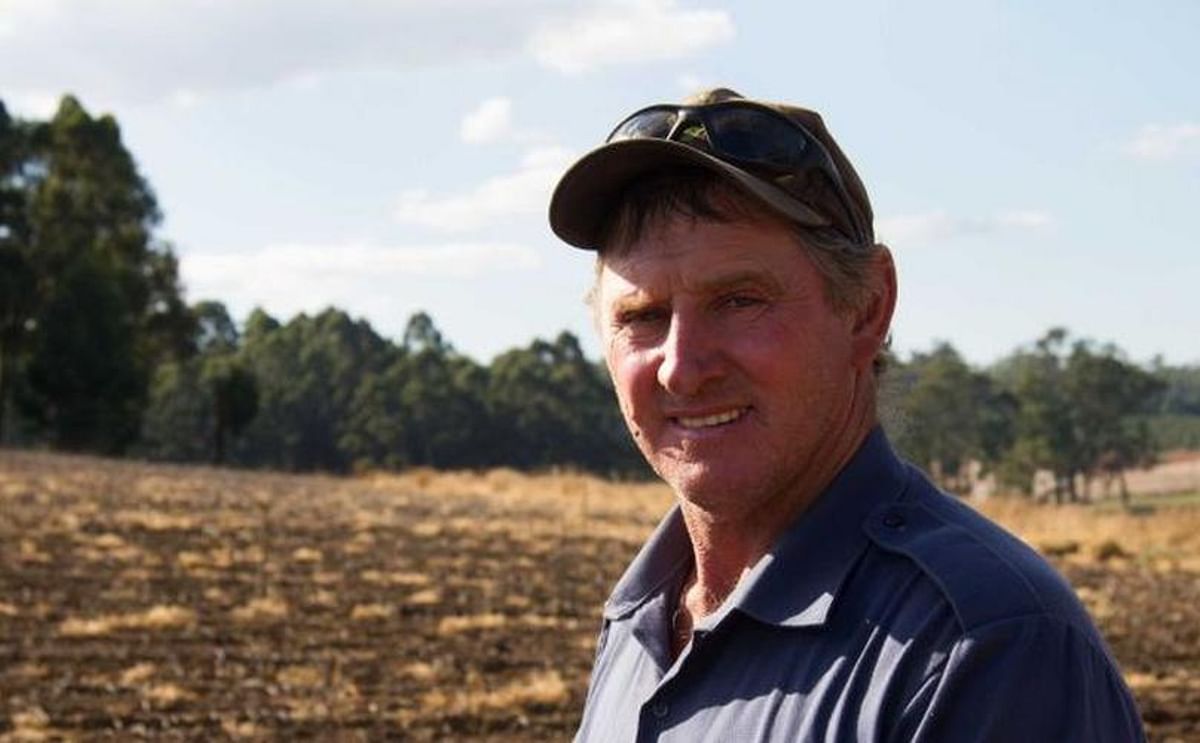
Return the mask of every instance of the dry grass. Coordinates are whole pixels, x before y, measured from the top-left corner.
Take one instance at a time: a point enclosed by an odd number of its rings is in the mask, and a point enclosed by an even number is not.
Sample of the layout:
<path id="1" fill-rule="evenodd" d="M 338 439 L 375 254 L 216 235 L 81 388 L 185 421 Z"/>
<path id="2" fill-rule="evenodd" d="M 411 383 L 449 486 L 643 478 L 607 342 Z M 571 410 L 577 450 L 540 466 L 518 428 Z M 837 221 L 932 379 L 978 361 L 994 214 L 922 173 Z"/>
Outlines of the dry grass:
<path id="1" fill-rule="evenodd" d="M 186 689 L 171 683 L 160 683 L 145 687 L 142 692 L 142 697 L 156 708 L 170 708 L 195 699 L 195 695 Z"/>
<path id="2" fill-rule="evenodd" d="M 0 451 L 0 635 L 20 644 L 19 660 L 0 666 L 0 741 L 110 739 L 374 739 L 527 741 L 570 738 L 586 689 L 601 605 L 610 587 L 673 499 L 664 485 L 612 483 L 570 473 L 529 476 L 506 470 L 478 473 L 415 472 L 347 478 L 246 473 Z M 1082 507 L 1044 507 L 998 498 L 976 505 L 1049 555 L 1070 580 L 1109 638 L 1150 723 L 1150 740 L 1200 740 L 1200 508 L 1137 515 Z"/>
<path id="3" fill-rule="evenodd" d="M 285 667 L 276 674 L 276 679 L 282 686 L 301 688 L 315 688 L 325 683 L 327 679 L 327 674 L 324 670 L 312 666 L 294 665 Z"/>
<path id="4" fill-rule="evenodd" d="M 492 613 L 465 616 L 452 616 L 441 618 L 436 629 L 439 635 L 446 635 L 467 632 L 495 629 L 503 627 L 508 623 L 508 619 L 505 615 Z"/>
<path id="5" fill-rule="evenodd" d="M 589 534 L 639 542 L 646 534 L 645 525 L 653 525 L 674 499 L 670 490 L 661 483 L 617 483 L 578 473 L 526 474 L 508 469 L 498 469 L 482 472 L 441 472 L 425 469 L 415 469 L 402 474 L 374 474 L 365 477 L 366 481 L 381 489 L 408 492 L 416 491 L 436 497 L 483 497 L 499 517 L 483 521 L 473 520 L 470 526 L 488 533 L 522 534 L 535 542 L 549 530 L 578 527 L 587 529 Z M 423 523 L 416 526 L 417 531 L 437 534 L 446 525 L 439 523 Z M 526 513 L 537 512 L 542 518 L 504 517 L 505 513 Z"/>
<path id="6" fill-rule="evenodd" d="M 126 669 L 120 674 L 119 679 L 120 684 L 124 686 L 137 686 L 153 677 L 157 670 L 156 664 L 148 663 L 139 663 Z"/>
<path id="7" fill-rule="evenodd" d="M 354 606 L 351 611 L 350 615 L 351 621 L 364 622 L 375 622 L 390 619 L 394 612 L 393 606 L 382 604 L 374 603 L 372 604 L 362 604 Z"/>
<path id="8" fill-rule="evenodd" d="M 232 618 L 237 622 L 244 623 L 267 622 L 278 622 L 287 619 L 289 615 L 289 606 L 287 602 L 278 596 L 270 596 L 254 599 L 241 606 L 234 609 L 231 613 Z"/>
<path id="9" fill-rule="evenodd" d="M 1200 572 L 1200 508 L 1179 508 L 1144 514 L 1126 511 L 1097 508 L 1085 505 L 1041 506 L 1018 498 L 991 498 L 979 504 L 979 509 L 1039 550 L 1061 557 L 1065 562 L 1083 564 L 1102 562 L 1117 567 L 1123 564 Z"/>
<path id="10" fill-rule="evenodd" d="M 408 596 L 405 603 L 416 606 L 430 606 L 438 604 L 442 602 L 442 593 L 437 589 L 425 589 L 427 590 L 418 591 Z"/>
<path id="11" fill-rule="evenodd" d="M 427 711 L 456 714 L 476 714 L 484 710 L 516 710 L 532 706 L 560 704 L 568 698 L 568 686 L 557 670 L 535 672 L 513 682 L 494 688 L 470 688 L 463 690 L 434 690 L 422 696 L 420 705 Z"/>
<path id="12" fill-rule="evenodd" d="M 293 551 L 291 557 L 294 562 L 304 564 L 314 564 L 322 562 L 323 558 L 323 553 L 317 550 L 306 547 L 300 547 Z"/>
<path id="13" fill-rule="evenodd" d="M 90 618 L 68 618 L 59 625 L 59 634 L 68 637 L 87 637 L 100 636 L 124 630 L 135 630 L 150 631 L 181 628 L 195 625 L 196 615 L 193 610 L 176 606 L 158 605 L 144 611 L 115 615 L 106 615 Z"/>
<path id="14" fill-rule="evenodd" d="M 74 736 L 63 736 L 60 731 L 52 730 L 50 717 L 42 708 L 35 706 L 30 706 L 14 711 L 11 716 L 11 731 L 0 736 L 0 743 L 36 743 L 42 741 L 51 741 L 74 740 Z"/>
<path id="15" fill-rule="evenodd" d="M 439 672 L 435 666 L 426 662 L 415 662 L 405 664 L 397 670 L 401 676 L 409 678 L 424 684 L 428 684 L 436 680 L 439 676 Z"/>

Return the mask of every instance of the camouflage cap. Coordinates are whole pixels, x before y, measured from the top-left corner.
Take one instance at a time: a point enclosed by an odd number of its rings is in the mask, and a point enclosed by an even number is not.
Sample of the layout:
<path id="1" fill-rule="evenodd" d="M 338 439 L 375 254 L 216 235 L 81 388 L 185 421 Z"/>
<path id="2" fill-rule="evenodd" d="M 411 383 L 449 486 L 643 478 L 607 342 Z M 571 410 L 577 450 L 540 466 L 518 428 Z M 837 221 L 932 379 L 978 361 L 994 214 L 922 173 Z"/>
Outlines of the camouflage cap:
<path id="1" fill-rule="evenodd" d="M 838 213 L 839 205 L 829 202 L 835 195 L 827 189 L 807 192 L 802 200 L 782 187 L 774 180 L 723 159 L 712 152 L 673 140 L 654 138 L 634 138 L 606 143 L 586 154 L 567 170 L 557 184 L 550 203 L 549 217 L 552 230 L 565 242 L 578 248 L 596 250 L 605 222 L 627 187 L 642 176 L 679 166 L 701 167 L 726 178 L 731 184 L 762 202 L 788 220 L 803 226 L 826 227 L 835 224 L 830 214 Z M 732 101 L 742 101 L 772 109 L 798 124 L 823 145 L 840 177 L 848 202 L 845 207 L 856 212 L 850 217 L 861 225 L 861 237 L 850 236 L 854 242 L 865 241 L 868 246 L 874 242 L 872 208 L 864 185 L 848 159 L 826 128 L 820 115 L 814 111 L 790 105 L 748 99 L 729 89 L 720 88 L 701 92 L 682 102 L 683 106 L 699 106 Z"/>

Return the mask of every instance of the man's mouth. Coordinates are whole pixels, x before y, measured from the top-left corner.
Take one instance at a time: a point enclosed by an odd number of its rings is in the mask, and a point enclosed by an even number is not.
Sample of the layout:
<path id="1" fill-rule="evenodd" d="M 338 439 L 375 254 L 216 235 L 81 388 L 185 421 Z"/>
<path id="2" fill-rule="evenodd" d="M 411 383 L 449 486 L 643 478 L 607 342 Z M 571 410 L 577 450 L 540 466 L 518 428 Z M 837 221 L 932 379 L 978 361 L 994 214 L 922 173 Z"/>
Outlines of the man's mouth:
<path id="1" fill-rule="evenodd" d="M 687 429 L 702 429 L 727 424 L 739 419 L 749 411 L 748 406 L 703 416 L 677 416 L 671 418 L 674 422 Z"/>

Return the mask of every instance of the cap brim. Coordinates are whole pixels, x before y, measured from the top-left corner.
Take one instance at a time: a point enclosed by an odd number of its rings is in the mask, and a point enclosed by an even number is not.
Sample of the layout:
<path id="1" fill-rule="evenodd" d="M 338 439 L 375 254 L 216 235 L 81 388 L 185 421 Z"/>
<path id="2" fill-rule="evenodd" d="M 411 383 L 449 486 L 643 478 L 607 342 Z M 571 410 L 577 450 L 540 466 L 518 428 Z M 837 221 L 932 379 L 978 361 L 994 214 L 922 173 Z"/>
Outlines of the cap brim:
<path id="1" fill-rule="evenodd" d="M 774 185 L 722 160 L 687 145 L 663 139 L 629 139 L 601 146 L 584 156 L 568 169 L 559 182 L 550 201 L 549 218 L 552 229 L 565 242 L 581 249 L 597 250 L 605 220 L 617 203 L 624 189 L 639 177 L 675 166 L 691 166 L 705 168 L 727 178 L 731 184 L 763 202 L 786 218 L 806 226 L 826 226 L 832 222 Z"/>

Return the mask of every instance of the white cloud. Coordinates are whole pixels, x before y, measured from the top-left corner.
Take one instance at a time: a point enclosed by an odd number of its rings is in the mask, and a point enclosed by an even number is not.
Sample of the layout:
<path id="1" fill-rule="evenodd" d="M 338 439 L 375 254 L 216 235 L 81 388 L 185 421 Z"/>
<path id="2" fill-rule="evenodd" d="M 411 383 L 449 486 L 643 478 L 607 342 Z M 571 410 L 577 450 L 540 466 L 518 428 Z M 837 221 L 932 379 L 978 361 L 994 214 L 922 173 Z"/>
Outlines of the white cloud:
<path id="1" fill-rule="evenodd" d="M 445 232 L 467 231 L 479 228 L 502 218 L 543 213 L 548 203 L 554 185 L 572 159 L 572 153 L 563 147 L 538 147 L 529 151 L 515 172 L 490 178 L 472 190 L 462 194 L 440 197 L 431 196 L 425 189 L 414 189 L 401 194 L 395 215 L 400 222 L 419 225 Z"/>
<path id="2" fill-rule="evenodd" d="M 679 8 L 676 0 L 624 0 L 605 4 L 571 18 L 548 20 L 535 31 L 528 42 L 528 49 L 540 64 L 566 74 L 575 74 L 606 66 L 678 59 L 732 39 L 735 32 L 731 15 L 721 10 L 688 10 Z"/>
<path id="3" fill-rule="evenodd" d="M 989 223 L 985 223 L 985 227 L 1031 229 L 1040 229 L 1048 227 L 1053 223 L 1053 218 L 1046 212 L 1035 210 L 1016 210 L 1000 213 L 991 219 Z"/>
<path id="4" fill-rule="evenodd" d="M 1164 161 L 1177 159 L 1186 156 L 1200 156 L 1200 124 L 1186 122 L 1168 126 L 1153 124 L 1143 126 L 1126 147 L 1126 153 L 1138 159 L 1152 161 Z"/>
<path id="5" fill-rule="evenodd" d="M 541 266 L 536 250 L 517 244 L 478 242 L 466 242 L 437 245 L 392 247 L 358 243 L 321 245 L 307 244 L 282 244 L 247 253 L 185 253 L 180 257 L 182 277 L 191 298 L 216 297 L 242 312 L 254 306 L 264 306 L 272 312 L 286 315 L 333 306 L 361 309 L 384 301 L 395 294 L 397 285 L 416 276 L 467 279 L 490 272 L 530 271 Z"/>
<path id="6" fill-rule="evenodd" d="M 288 244 L 272 245 L 252 253 L 187 253 L 182 259 L 188 278 L 203 281 L 220 280 L 227 281 L 241 276 L 255 283 L 261 283 L 261 277 L 270 273 L 273 281 L 282 275 L 307 276 L 319 281 L 330 280 L 395 277 L 414 275 L 465 277 L 500 268 L 536 268 L 539 264 L 536 252 L 531 249 L 507 243 L 478 243 L 465 242 L 439 245 L 390 247 L 358 243 L 318 245 L 310 244 Z"/>
<path id="7" fill-rule="evenodd" d="M 385 0 L 363 0 L 350 4 L 329 0 L 53 0 L 0 0 L 0 89 L 7 100 L 19 96 L 53 97 L 72 91 L 107 108 L 127 104 L 171 101 L 181 89 L 196 97 L 284 85 L 312 85 L 344 73 L 369 72 L 390 74 L 432 65 L 454 65 L 529 55 L 545 67 L 564 72 L 578 72 L 612 64 L 650 62 L 681 58 L 733 38 L 734 26 L 728 11 L 680 8 L 677 0 Z"/>
<path id="8" fill-rule="evenodd" d="M 544 20 L 580 12 L 580 0 L 567 3 L 554 0 L 368 0 L 348 4 L 334 0 L 113 0 L 0 0 L 0 89 L 7 100 L 19 94 L 57 97 L 66 90 L 101 101 L 106 109 L 116 103 L 169 101 L 177 90 L 187 90 L 198 96 L 325 79 L 333 73 L 360 71 L 395 72 L 428 65 L 461 63 L 523 54 L 525 41 Z"/>
<path id="9" fill-rule="evenodd" d="M 473 144 L 499 141 L 512 134 L 512 101 L 504 97 L 494 97 L 482 101 L 479 106 L 465 116 L 460 126 L 460 136 L 464 142 Z"/>
<path id="10" fill-rule="evenodd" d="M 1018 231 L 1034 231 L 1044 229 L 1053 224 L 1053 217 L 1046 212 L 1035 210 L 1011 210 L 984 217 L 959 217 L 940 211 L 894 216 L 877 220 L 876 230 L 881 240 L 895 245 L 927 244 L 966 236 L 995 234 Z"/>
<path id="11" fill-rule="evenodd" d="M 181 88 L 174 91 L 170 96 L 170 101 L 172 105 L 185 110 L 194 108 L 202 102 L 203 97 L 190 89 Z"/>

